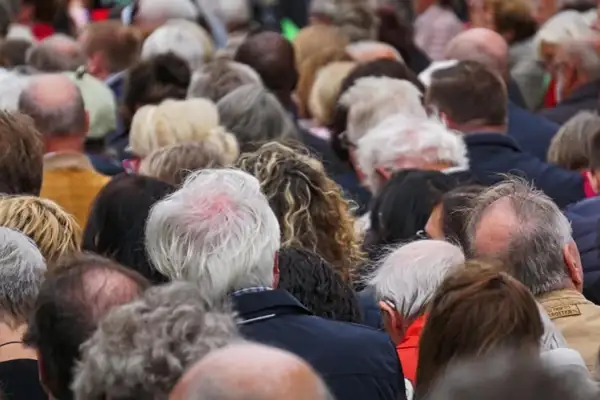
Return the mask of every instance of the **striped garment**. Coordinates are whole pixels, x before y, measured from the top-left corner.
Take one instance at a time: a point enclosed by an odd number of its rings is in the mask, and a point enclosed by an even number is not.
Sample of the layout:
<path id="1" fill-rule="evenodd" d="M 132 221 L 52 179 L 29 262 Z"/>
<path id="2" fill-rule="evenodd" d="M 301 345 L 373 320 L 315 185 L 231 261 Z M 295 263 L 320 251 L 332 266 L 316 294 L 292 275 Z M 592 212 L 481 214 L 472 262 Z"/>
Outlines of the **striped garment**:
<path id="1" fill-rule="evenodd" d="M 428 56 L 432 61 L 443 60 L 445 48 L 449 41 L 451 40 L 464 29 L 464 25 L 450 8 L 444 8 L 437 5 L 432 5 L 415 20 L 415 42 Z"/>

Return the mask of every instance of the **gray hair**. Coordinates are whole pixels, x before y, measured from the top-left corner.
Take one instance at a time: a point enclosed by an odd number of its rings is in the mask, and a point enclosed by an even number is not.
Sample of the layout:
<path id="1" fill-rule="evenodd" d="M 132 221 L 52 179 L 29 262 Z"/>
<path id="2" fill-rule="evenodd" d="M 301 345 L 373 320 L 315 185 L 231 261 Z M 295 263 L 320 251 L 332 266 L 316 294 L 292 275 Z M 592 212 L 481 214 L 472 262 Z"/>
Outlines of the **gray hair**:
<path id="1" fill-rule="evenodd" d="M 232 91 L 247 84 L 253 84 L 262 85 L 261 77 L 252 68 L 247 65 L 223 59 L 220 59 L 204 66 L 193 74 L 192 79 L 188 93 L 188 97 L 197 97 L 209 99 L 216 103 Z"/>
<path id="2" fill-rule="evenodd" d="M 207 32 L 200 26 L 191 22 L 183 20 L 173 20 L 163 25 L 156 30 L 144 41 L 141 52 L 141 59 L 148 59 L 160 54 L 165 54 L 171 52 L 185 60 L 192 71 L 196 70 L 211 60 L 213 56 L 214 50 L 211 40 Z"/>
<path id="3" fill-rule="evenodd" d="M 563 282 L 568 276 L 565 267 L 562 248 L 573 241 L 570 223 L 554 202 L 547 196 L 521 180 L 516 178 L 510 178 L 484 191 L 476 200 L 474 208 L 468 222 L 467 232 L 473 256 L 486 256 L 495 258 L 505 266 L 513 276 L 530 289 L 535 296 L 562 288 Z M 509 221 L 514 220 L 511 224 L 509 233 L 504 231 L 508 229 L 506 226 L 500 227 L 499 235 L 505 234 L 507 240 L 503 242 L 494 250 L 483 251 L 479 247 L 477 241 L 481 223 L 487 215 L 495 212 L 500 213 Z M 487 226 L 486 233 L 496 228 Z"/>
<path id="4" fill-rule="evenodd" d="M 387 256 L 370 279 L 369 286 L 373 288 L 378 301 L 387 300 L 392 302 L 403 317 L 409 321 L 413 321 L 419 317 L 433 298 L 435 293 L 447 275 L 466 260 L 460 248 L 447 242 L 435 240 L 424 240 L 410 243 L 399 247 Z"/>
<path id="5" fill-rule="evenodd" d="M 55 34 L 34 45 L 28 50 L 26 58 L 26 64 L 41 72 L 55 72 L 74 71 L 81 66 L 85 64 L 85 57 L 79 44 L 73 39 L 68 36 L 61 34 Z"/>
<path id="6" fill-rule="evenodd" d="M 84 100 L 80 90 L 75 83 L 65 75 L 53 74 L 34 76 L 19 97 L 19 111 L 31 117 L 40 131 L 45 135 L 52 136 L 62 136 L 74 134 L 87 134 L 87 117 Z M 48 101 L 50 90 L 58 90 L 63 92 L 62 98 L 67 100 L 59 103 Z"/>
<path id="7" fill-rule="evenodd" d="M 170 392 L 187 368 L 213 350 L 240 339 L 233 311 L 228 303 L 208 301 L 197 286 L 189 283 L 177 282 L 149 289 L 139 299 L 111 311 L 100 324 L 96 332 L 82 347 L 81 361 L 77 366 L 72 386 L 75 399 L 88 400 L 112 398 L 127 399 L 167 399 Z"/>
<path id="8" fill-rule="evenodd" d="M 24 90 L 28 87 L 31 77 L 27 75 L 17 73 L 13 71 L 13 72 L 0 73 L 0 86 L 2 89 L 0 92 L 0 110 L 12 112 L 19 110 L 19 99 Z"/>
<path id="9" fill-rule="evenodd" d="M 137 20 L 156 22 L 163 22 L 164 20 L 179 19 L 183 19 L 192 21 L 196 21 L 199 16 L 199 9 L 194 5 L 194 1 L 186 0 L 140 0 L 138 3 L 138 9 L 136 17 Z"/>
<path id="10" fill-rule="evenodd" d="M 11 326 L 26 323 L 33 308 L 46 271 L 46 265 L 42 255 L 32 240 L 21 233 L 4 227 L 0 227 L 0 299 L 1 321 Z"/>
<path id="11" fill-rule="evenodd" d="M 563 125 L 558 132 L 552 139 L 548 152 L 548 161 L 569 170 L 573 170 L 588 169 L 590 162 L 590 158 L 592 150 L 591 144 L 591 140 L 595 133 L 600 130 L 600 117 L 597 113 L 588 111 L 581 111 Z"/>
<path id="12" fill-rule="evenodd" d="M 560 56 L 564 61 L 573 60 L 575 64 L 581 71 L 585 73 L 590 81 L 598 79 L 600 76 L 600 56 L 595 47 L 595 42 L 586 38 L 587 39 L 573 40 L 565 40 L 559 44 L 561 50 Z"/>
<path id="13" fill-rule="evenodd" d="M 219 0 L 216 5 L 215 15 L 227 24 L 232 23 L 247 23 L 251 21 L 251 15 L 252 13 L 250 3 L 246 0 Z"/>
<path id="14" fill-rule="evenodd" d="M 262 192 L 258 180 L 249 174 L 236 170 L 219 169 L 199 171 L 190 175 L 181 189 L 155 205 L 149 215 L 146 230 L 146 249 L 157 271 L 173 280 L 180 279 L 197 282 L 206 294 L 217 298 L 236 290 L 257 286 L 272 286 L 274 257 L 280 246 L 280 230 L 278 221 L 270 207 L 267 199 Z"/>
<path id="15" fill-rule="evenodd" d="M 242 152 L 248 150 L 248 145 L 265 143 L 271 141 L 296 137 L 296 131 L 292 120 L 276 97 L 260 85 L 250 84 L 238 88 L 220 100 L 217 105 L 223 126 L 237 137 Z"/>

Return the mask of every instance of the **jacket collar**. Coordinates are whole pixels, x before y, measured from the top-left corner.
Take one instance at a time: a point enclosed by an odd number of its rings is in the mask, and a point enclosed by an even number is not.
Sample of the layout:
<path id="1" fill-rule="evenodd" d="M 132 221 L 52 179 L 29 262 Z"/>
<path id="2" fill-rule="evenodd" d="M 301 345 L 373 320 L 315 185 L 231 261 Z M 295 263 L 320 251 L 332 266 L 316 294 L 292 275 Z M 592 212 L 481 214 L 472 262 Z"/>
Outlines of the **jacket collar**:
<path id="1" fill-rule="evenodd" d="M 57 152 L 53 153 L 47 153 L 44 157 L 44 171 L 49 171 L 70 169 L 87 170 L 94 170 L 94 168 L 88 157 L 84 153 L 68 152 Z"/>
<path id="2" fill-rule="evenodd" d="M 505 147 L 507 150 L 515 152 L 521 152 L 522 150 L 514 139 L 506 134 L 495 132 L 477 132 L 475 133 L 471 133 L 464 135 L 464 139 L 467 147 L 482 146 L 492 146 Z"/>
<path id="3" fill-rule="evenodd" d="M 598 95 L 600 91 L 600 80 L 596 80 L 591 82 L 587 83 L 576 89 L 568 96 L 564 100 L 559 103 L 559 105 L 563 104 L 576 103 L 583 101 L 581 100 L 597 99 Z"/>
<path id="4" fill-rule="evenodd" d="M 266 291 L 244 293 L 233 297 L 235 308 L 239 315 L 244 320 L 256 320 L 283 314 L 299 314 L 312 315 L 312 313 L 295 298 L 291 294 L 284 290 L 270 290 Z"/>

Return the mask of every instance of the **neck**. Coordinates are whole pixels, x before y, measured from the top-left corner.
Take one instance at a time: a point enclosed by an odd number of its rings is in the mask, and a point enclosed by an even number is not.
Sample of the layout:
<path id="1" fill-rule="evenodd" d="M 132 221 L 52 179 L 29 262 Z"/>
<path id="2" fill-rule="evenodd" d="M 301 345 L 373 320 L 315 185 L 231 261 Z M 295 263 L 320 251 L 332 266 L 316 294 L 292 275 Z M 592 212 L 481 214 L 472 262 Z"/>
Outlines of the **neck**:
<path id="1" fill-rule="evenodd" d="M 45 153 L 58 153 L 63 152 L 84 153 L 84 140 L 81 135 L 67 135 L 69 136 L 56 137 L 50 138 L 45 141 Z"/>
<path id="2" fill-rule="evenodd" d="M 486 125 L 474 125 L 467 124 L 461 125 L 456 127 L 455 129 L 467 135 L 469 134 L 486 133 L 498 133 L 505 134 L 507 129 L 506 126 Z"/>
<path id="3" fill-rule="evenodd" d="M 9 344 L 0 348 L 0 362 L 18 359 L 30 359 L 34 360 L 37 358 L 35 350 L 26 347 L 21 343 L 16 343 L 14 344 Z M 0 325 L 0 345 L 11 342 L 22 342 L 25 333 L 27 329 L 27 324 L 25 323 L 20 324 L 13 327 L 3 322 Z"/>

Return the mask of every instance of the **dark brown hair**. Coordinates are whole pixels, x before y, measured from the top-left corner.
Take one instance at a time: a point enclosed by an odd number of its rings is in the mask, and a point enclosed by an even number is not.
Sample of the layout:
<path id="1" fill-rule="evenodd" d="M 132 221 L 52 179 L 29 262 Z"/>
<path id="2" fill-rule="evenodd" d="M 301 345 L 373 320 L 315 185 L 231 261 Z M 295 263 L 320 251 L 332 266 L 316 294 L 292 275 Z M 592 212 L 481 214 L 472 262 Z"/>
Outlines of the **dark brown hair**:
<path id="1" fill-rule="evenodd" d="M 507 124 L 507 91 L 504 83 L 500 77 L 479 63 L 472 61 L 462 61 L 455 66 L 434 72 L 432 76 L 432 82 L 427 92 L 426 101 L 430 106 L 434 106 L 437 110 L 446 114 L 457 124 L 465 124 L 470 123 L 474 125 L 503 126 Z"/>
<path id="2" fill-rule="evenodd" d="M 0 159 L 0 193 L 7 194 L 28 194 L 38 196 L 41 192 L 43 164 L 43 145 L 40 134 L 31 118 L 20 113 L 15 113 L 0 111 L 0 146 L 3 150 Z"/>
<path id="3" fill-rule="evenodd" d="M 134 28 L 125 26 L 119 21 L 101 21 L 92 23 L 85 28 L 83 50 L 88 57 L 99 52 L 103 53 L 106 58 L 110 72 L 116 73 L 131 67 L 138 60 L 142 41 L 142 34 Z"/>
<path id="4" fill-rule="evenodd" d="M 461 247 L 463 249 L 468 249 L 468 243 L 466 230 L 468 215 L 474 200 L 478 195 L 482 193 L 485 188 L 484 186 L 472 185 L 459 187 L 450 191 L 442 196 L 442 228 L 446 240 Z"/>
<path id="5" fill-rule="evenodd" d="M 438 290 L 431 304 L 426 324 L 420 339 L 417 378 L 416 399 L 422 399 L 449 364 L 459 359 L 477 357 L 505 348 L 537 349 L 544 330 L 539 310 L 534 298 L 527 288 L 504 272 L 492 265 L 477 261 L 470 261 L 456 272 L 447 277 Z"/>
<path id="6" fill-rule="evenodd" d="M 24 5 L 33 7 L 33 16 L 35 21 L 49 24 L 53 23 L 59 11 L 60 5 L 59 7 L 60 1 L 58 0 L 22 0 L 22 4 Z"/>

